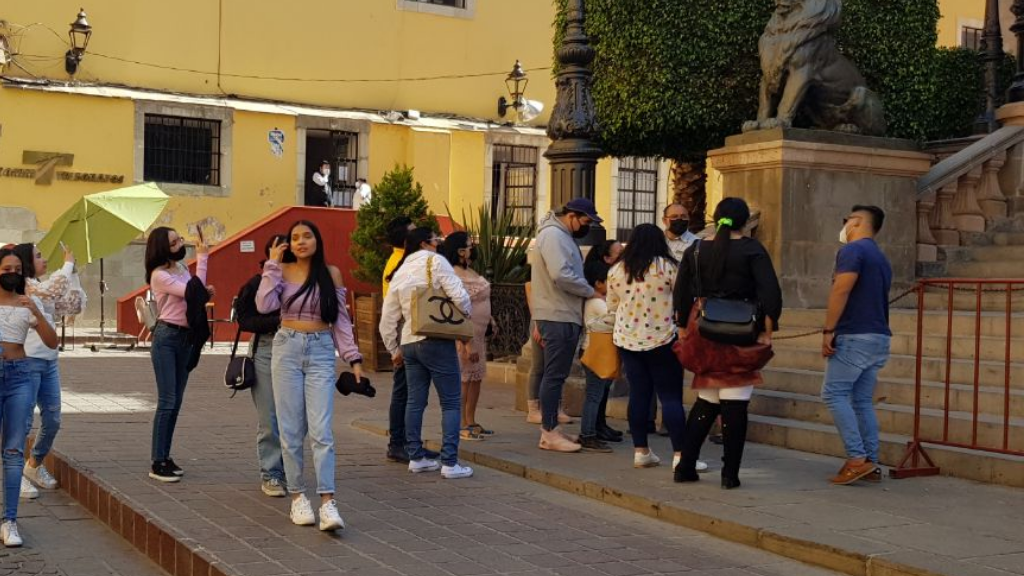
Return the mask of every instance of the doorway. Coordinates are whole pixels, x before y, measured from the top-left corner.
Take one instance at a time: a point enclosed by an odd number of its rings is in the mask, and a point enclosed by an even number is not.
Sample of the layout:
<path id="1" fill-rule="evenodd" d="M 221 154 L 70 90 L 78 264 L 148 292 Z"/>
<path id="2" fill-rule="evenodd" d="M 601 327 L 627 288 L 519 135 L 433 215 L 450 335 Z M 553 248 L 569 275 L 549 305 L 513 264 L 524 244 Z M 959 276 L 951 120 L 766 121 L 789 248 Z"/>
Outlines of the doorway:
<path id="1" fill-rule="evenodd" d="M 313 181 L 313 174 L 319 171 L 322 162 L 329 162 L 331 170 L 329 185 L 332 195 L 327 199 L 331 206 L 350 208 L 357 178 L 358 148 L 358 134 L 354 132 L 308 129 L 306 133 L 306 155 L 305 204 L 309 206 L 323 206 L 325 190 Z"/>

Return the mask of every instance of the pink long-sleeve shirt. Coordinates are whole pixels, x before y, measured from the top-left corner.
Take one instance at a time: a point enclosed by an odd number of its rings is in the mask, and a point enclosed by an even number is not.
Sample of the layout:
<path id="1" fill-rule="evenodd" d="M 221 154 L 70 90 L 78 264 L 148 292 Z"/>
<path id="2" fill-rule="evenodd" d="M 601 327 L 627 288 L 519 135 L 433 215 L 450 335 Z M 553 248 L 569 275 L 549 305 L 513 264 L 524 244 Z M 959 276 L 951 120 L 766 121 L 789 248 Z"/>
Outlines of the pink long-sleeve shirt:
<path id="1" fill-rule="evenodd" d="M 185 292 L 188 283 L 192 276 L 186 267 L 178 266 L 172 269 L 161 268 L 152 272 L 150 280 L 150 288 L 159 310 L 158 320 L 179 326 L 187 327 Z M 196 275 L 205 286 L 207 280 L 207 270 L 208 254 L 199 254 L 197 258 Z"/>
<path id="2" fill-rule="evenodd" d="M 292 296 L 299 292 L 301 285 L 283 280 L 283 272 L 279 263 L 268 259 L 264 265 L 263 275 L 256 296 L 256 307 L 259 312 L 265 314 L 280 310 L 282 323 L 290 320 L 321 321 L 318 291 L 315 287 L 306 300 L 305 295 L 289 303 Z M 346 308 L 346 291 L 344 287 L 336 287 L 339 311 L 338 318 L 330 325 L 335 348 L 342 359 L 351 364 L 363 360 L 354 338 L 351 321 Z"/>

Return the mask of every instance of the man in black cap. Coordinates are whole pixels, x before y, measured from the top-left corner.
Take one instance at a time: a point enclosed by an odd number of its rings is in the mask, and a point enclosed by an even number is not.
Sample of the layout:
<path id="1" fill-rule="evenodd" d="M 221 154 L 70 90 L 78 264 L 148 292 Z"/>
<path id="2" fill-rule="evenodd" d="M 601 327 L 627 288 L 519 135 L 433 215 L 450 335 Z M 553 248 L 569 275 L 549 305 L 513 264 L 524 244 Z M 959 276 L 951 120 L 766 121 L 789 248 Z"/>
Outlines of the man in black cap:
<path id="1" fill-rule="evenodd" d="M 582 253 L 574 240 L 588 236 L 591 223 L 598 224 L 602 222 L 592 201 L 586 198 L 577 198 L 570 201 L 560 210 L 549 213 L 540 223 L 531 270 L 532 312 L 540 337 L 543 371 L 540 387 L 540 401 L 542 414 L 541 449 L 563 452 L 578 452 L 582 445 L 558 431 L 558 410 L 564 384 L 569 374 L 579 341 L 583 325 L 583 307 L 585 300 L 593 295 L 593 289 L 584 278 Z"/>

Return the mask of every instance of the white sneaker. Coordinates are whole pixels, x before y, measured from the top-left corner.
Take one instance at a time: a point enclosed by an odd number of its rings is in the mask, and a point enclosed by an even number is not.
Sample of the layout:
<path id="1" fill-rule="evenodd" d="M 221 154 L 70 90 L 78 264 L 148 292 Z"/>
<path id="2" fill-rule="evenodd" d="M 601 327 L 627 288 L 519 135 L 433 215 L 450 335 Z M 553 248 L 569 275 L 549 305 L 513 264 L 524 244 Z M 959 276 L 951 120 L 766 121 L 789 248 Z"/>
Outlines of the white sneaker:
<path id="1" fill-rule="evenodd" d="M 695 466 L 696 472 L 707 472 L 709 468 L 708 464 L 704 461 L 698 459 Z M 682 457 L 676 454 L 673 458 L 672 470 L 674 471 L 677 467 Z"/>
<path id="2" fill-rule="evenodd" d="M 454 466 L 443 466 L 441 470 L 442 477 L 446 479 L 452 479 L 467 478 L 473 476 L 473 468 L 456 463 Z"/>
<path id="3" fill-rule="evenodd" d="M 40 464 L 38 467 L 34 468 L 26 464 L 24 468 L 23 475 L 36 485 L 41 488 L 48 490 L 55 490 L 58 486 L 58 482 L 47 469 L 44 464 Z"/>
<path id="4" fill-rule="evenodd" d="M 331 499 L 320 507 L 320 515 L 319 530 L 324 531 L 341 530 L 345 528 L 345 524 L 338 511 L 335 500 Z"/>
<path id="5" fill-rule="evenodd" d="M 305 495 L 301 495 L 297 498 L 293 499 L 291 505 L 290 518 L 293 523 L 297 525 L 305 526 L 314 524 L 316 520 L 310 503 Z"/>
<path id="6" fill-rule="evenodd" d="M 21 480 L 20 495 L 21 499 L 36 499 L 40 495 L 38 490 L 28 479 L 23 476 Z"/>
<path id="7" fill-rule="evenodd" d="M 638 452 L 634 452 L 634 468 L 646 468 L 658 466 L 660 463 L 660 459 L 653 451 L 649 450 L 646 454 Z"/>
<path id="8" fill-rule="evenodd" d="M 0 527 L 0 540 L 1 538 L 5 547 L 22 547 L 23 541 L 19 533 L 16 521 L 11 521 L 5 520 Z"/>
<path id="9" fill-rule="evenodd" d="M 417 460 L 411 460 L 408 466 L 408 470 L 413 473 L 429 472 L 438 470 L 441 466 L 437 461 L 424 458 Z"/>

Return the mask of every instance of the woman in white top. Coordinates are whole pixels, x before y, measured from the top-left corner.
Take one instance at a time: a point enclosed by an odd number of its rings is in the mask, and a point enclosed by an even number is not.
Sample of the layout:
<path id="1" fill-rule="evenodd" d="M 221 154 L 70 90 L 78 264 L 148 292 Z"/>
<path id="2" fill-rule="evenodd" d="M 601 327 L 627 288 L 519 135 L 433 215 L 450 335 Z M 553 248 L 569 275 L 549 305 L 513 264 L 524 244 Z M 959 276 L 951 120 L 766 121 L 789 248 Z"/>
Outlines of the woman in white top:
<path id="1" fill-rule="evenodd" d="M 0 350 L 0 437 L 4 475 L 4 509 L 0 535 L 5 546 L 16 547 L 22 544 L 16 520 L 24 462 L 24 450 L 28 424 L 34 400 L 29 367 L 24 345 L 29 332 L 35 331 L 47 347 L 56 348 L 57 335 L 42 313 L 42 304 L 38 299 L 24 295 L 25 285 L 22 260 L 8 247 L 0 251 Z"/>
<path id="2" fill-rule="evenodd" d="M 677 272 L 677 264 L 670 252 L 662 231 L 652 224 L 641 224 L 633 230 L 620 261 L 609 271 L 607 300 L 609 313 L 615 315 L 614 343 L 620 349 L 622 362 L 630 384 L 628 417 L 635 450 L 634 466 L 638 468 L 657 466 L 661 460 L 648 447 L 648 420 L 651 395 L 656 392 L 662 403 L 662 419 L 668 429 L 676 459 L 680 457 L 685 421 L 682 399 L 683 370 L 671 347 L 676 337 L 673 315 L 673 287 Z"/>
<path id="3" fill-rule="evenodd" d="M 406 241 L 405 254 L 388 281 L 390 285 L 384 304 L 379 330 L 396 366 L 405 365 L 408 389 L 405 419 L 407 450 L 410 458 L 409 471 L 416 473 L 440 469 L 445 479 L 472 477 L 473 469 L 458 464 L 458 451 L 461 409 L 460 367 L 455 341 L 424 337 L 412 332 L 412 303 L 416 290 L 426 286 L 429 272 L 434 286 L 441 288 L 457 308 L 468 316 L 471 310 L 471 300 L 461 281 L 446 258 L 436 253 L 439 240 L 431 228 L 420 227 L 410 231 Z M 443 446 L 440 455 L 441 463 L 426 458 L 421 437 L 422 422 L 431 380 L 437 389 L 442 411 Z M 403 318 L 404 324 L 399 345 L 397 326 Z"/>
<path id="4" fill-rule="evenodd" d="M 52 447 L 61 423 L 61 389 L 57 350 L 45 345 L 35 332 L 30 332 L 25 345 L 33 381 L 34 403 L 40 410 L 40 428 L 33 444 L 32 453 L 26 462 L 22 484 L 22 497 L 37 498 L 39 494 L 33 484 L 47 490 L 57 489 L 58 483 L 42 462 Z M 52 327 L 57 316 L 56 303 L 65 299 L 70 291 L 70 279 L 74 271 L 75 262 L 72 252 L 65 248 L 63 266 L 44 281 L 39 278 L 47 273 L 47 261 L 33 243 L 17 245 L 14 250 L 22 260 L 27 295 L 37 297 L 42 302 L 44 315 Z M 27 430 L 31 431 L 33 415 L 30 410 Z"/>

